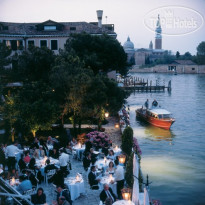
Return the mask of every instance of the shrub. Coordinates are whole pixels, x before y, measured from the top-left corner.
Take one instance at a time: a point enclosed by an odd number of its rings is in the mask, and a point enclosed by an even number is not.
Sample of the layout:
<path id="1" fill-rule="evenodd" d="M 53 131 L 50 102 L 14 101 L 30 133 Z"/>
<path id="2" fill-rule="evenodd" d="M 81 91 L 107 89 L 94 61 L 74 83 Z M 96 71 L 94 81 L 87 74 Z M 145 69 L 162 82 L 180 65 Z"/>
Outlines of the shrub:
<path id="1" fill-rule="evenodd" d="M 127 154 L 129 156 L 131 155 L 133 146 L 133 131 L 131 127 L 126 127 L 123 133 L 122 138 L 122 145 L 121 147 L 123 152 Z"/>
<path id="2" fill-rule="evenodd" d="M 125 178 L 126 181 L 128 186 L 131 188 L 133 187 L 134 180 L 133 173 L 133 158 L 134 154 L 133 152 L 130 156 L 126 167 Z"/>

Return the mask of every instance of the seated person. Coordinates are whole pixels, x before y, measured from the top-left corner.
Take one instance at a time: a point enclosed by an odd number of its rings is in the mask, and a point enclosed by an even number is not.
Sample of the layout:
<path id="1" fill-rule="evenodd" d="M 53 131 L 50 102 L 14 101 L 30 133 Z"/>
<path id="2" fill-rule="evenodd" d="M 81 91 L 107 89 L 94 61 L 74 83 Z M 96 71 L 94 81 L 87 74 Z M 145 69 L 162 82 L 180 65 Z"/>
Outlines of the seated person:
<path id="1" fill-rule="evenodd" d="M 109 165 L 106 171 L 108 174 L 114 174 L 115 168 L 114 169 L 114 164 L 111 160 L 109 163 Z"/>
<path id="2" fill-rule="evenodd" d="M 112 190 L 109 186 L 108 184 L 104 184 L 104 188 L 102 192 L 100 194 L 100 200 L 104 203 L 108 197 L 112 202 L 111 204 L 115 203 L 113 202 L 116 201 L 116 197 Z"/>
<path id="3" fill-rule="evenodd" d="M 40 144 L 39 149 L 35 149 L 34 153 L 33 154 L 34 157 L 38 159 L 46 157 L 45 156 L 45 151 L 43 150 L 43 146 L 41 145 Z"/>
<path id="4" fill-rule="evenodd" d="M 58 159 L 59 157 L 59 151 L 55 148 L 52 149 L 54 150 L 50 150 L 50 152 L 49 156 L 55 159 Z"/>
<path id="5" fill-rule="evenodd" d="M 90 149 L 91 157 L 91 161 L 93 165 L 94 165 L 97 160 L 97 156 L 99 155 L 95 154 L 94 153 L 94 149 L 92 148 Z"/>
<path id="6" fill-rule="evenodd" d="M 16 189 L 18 192 L 22 194 L 26 191 L 32 189 L 32 184 L 30 180 L 28 180 L 26 175 L 22 175 L 19 177 L 19 181 L 21 182 Z"/>
<path id="7" fill-rule="evenodd" d="M 97 167 L 93 166 L 92 165 L 91 170 L 88 176 L 88 180 L 90 185 L 92 189 L 99 189 L 98 184 L 99 181 L 100 183 L 100 179 L 97 179 L 96 175 L 95 171 L 96 173 L 96 168 Z"/>
<path id="8" fill-rule="evenodd" d="M 36 186 L 37 188 L 38 180 L 34 174 L 33 174 L 31 170 L 27 169 L 25 170 L 23 170 L 22 173 L 23 174 L 27 175 L 27 178 L 31 181 L 32 185 L 32 186 Z"/>
<path id="9" fill-rule="evenodd" d="M 52 182 L 53 182 L 53 184 L 57 185 L 61 185 L 63 188 L 64 184 L 64 178 L 63 171 L 59 169 L 58 169 L 54 175 L 55 176 L 53 176 L 47 181 Z"/>
<path id="10" fill-rule="evenodd" d="M 29 155 L 29 151 L 26 151 L 25 154 L 24 161 L 27 165 L 29 163 L 31 159 Z"/>
<path id="11" fill-rule="evenodd" d="M 73 137 L 70 143 L 72 147 L 76 145 L 77 145 L 77 140 Z"/>
<path id="12" fill-rule="evenodd" d="M 90 166 L 91 162 L 91 155 L 88 151 L 88 153 L 86 153 L 86 157 L 83 158 L 83 166 L 86 172 Z"/>
<path id="13" fill-rule="evenodd" d="M 62 197 L 59 197 L 58 205 L 70 205 L 70 203 L 66 200 L 64 196 L 60 196 Z"/>
<path id="14" fill-rule="evenodd" d="M 113 160 L 115 159 L 114 152 L 113 150 L 109 150 L 107 158 Z"/>
<path id="15" fill-rule="evenodd" d="M 21 157 L 18 163 L 18 164 L 20 171 L 21 171 L 27 168 L 27 166 L 24 160 L 23 161 L 24 156 L 25 155 L 21 154 Z"/>
<path id="16" fill-rule="evenodd" d="M 57 200 L 56 201 L 58 202 L 60 197 L 63 197 L 61 196 L 65 197 L 66 201 L 67 201 L 71 204 L 69 205 L 72 205 L 72 201 L 70 196 L 70 192 L 68 190 L 62 189 L 64 188 L 60 185 L 58 185 L 57 188 Z"/>
<path id="17" fill-rule="evenodd" d="M 49 170 L 57 169 L 59 168 L 54 165 L 56 164 L 50 164 L 50 160 L 48 158 L 46 161 L 46 165 L 44 169 L 44 172 L 47 173 L 48 173 Z"/>
<path id="18" fill-rule="evenodd" d="M 35 173 L 36 171 L 36 162 L 35 158 L 31 158 L 31 159 L 29 163 L 28 168 L 34 171 Z"/>
<path id="19" fill-rule="evenodd" d="M 40 143 L 38 138 L 36 137 L 35 136 L 34 142 L 31 144 L 30 149 L 39 149 L 39 147 Z"/>
<path id="20" fill-rule="evenodd" d="M 33 195 L 31 195 L 31 202 L 35 205 L 41 204 L 45 204 L 46 202 L 46 195 L 44 194 L 44 190 L 42 188 L 38 188 L 37 193 Z"/>
<path id="21" fill-rule="evenodd" d="M 159 106 L 158 105 L 158 102 L 154 99 L 153 103 L 152 101 L 152 106 L 155 107 Z"/>

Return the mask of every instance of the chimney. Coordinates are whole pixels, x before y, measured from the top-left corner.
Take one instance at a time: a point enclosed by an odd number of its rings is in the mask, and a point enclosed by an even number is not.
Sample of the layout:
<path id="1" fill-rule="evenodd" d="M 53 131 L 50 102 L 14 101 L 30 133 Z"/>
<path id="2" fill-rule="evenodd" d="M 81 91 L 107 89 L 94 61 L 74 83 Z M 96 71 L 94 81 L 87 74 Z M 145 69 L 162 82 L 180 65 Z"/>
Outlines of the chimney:
<path id="1" fill-rule="evenodd" d="M 98 23 L 98 27 L 102 28 L 102 20 L 103 10 L 98 10 L 96 11 L 97 13 Z"/>

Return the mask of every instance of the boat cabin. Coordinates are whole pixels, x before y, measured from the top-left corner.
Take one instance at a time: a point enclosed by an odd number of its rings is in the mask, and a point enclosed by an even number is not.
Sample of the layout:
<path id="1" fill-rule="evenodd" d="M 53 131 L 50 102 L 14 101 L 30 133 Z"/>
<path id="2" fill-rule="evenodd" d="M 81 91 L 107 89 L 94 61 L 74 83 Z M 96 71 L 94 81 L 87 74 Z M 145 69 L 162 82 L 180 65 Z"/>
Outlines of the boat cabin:
<path id="1" fill-rule="evenodd" d="M 162 119 L 170 119 L 171 117 L 171 113 L 164 109 L 150 109 L 152 110 L 147 110 L 147 115 L 148 115 L 155 118 Z"/>

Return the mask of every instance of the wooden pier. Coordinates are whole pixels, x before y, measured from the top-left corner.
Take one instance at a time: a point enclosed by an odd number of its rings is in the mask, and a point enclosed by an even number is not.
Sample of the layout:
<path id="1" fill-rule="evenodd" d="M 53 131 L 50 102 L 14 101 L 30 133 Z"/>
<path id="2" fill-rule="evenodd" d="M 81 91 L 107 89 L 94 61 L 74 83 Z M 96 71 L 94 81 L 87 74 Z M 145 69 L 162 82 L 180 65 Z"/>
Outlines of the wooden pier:
<path id="1" fill-rule="evenodd" d="M 151 81 L 145 81 L 144 79 L 140 79 L 135 77 L 131 77 L 129 78 L 125 78 L 123 84 L 122 88 L 126 90 L 142 92 L 153 92 L 162 91 L 162 92 L 166 90 L 170 92 L 171 90 L 171 79 L 166 87 L 165 82 L 164 79 L 161 84 L 159 80 L 158 80 L 154 83 Z"/>

